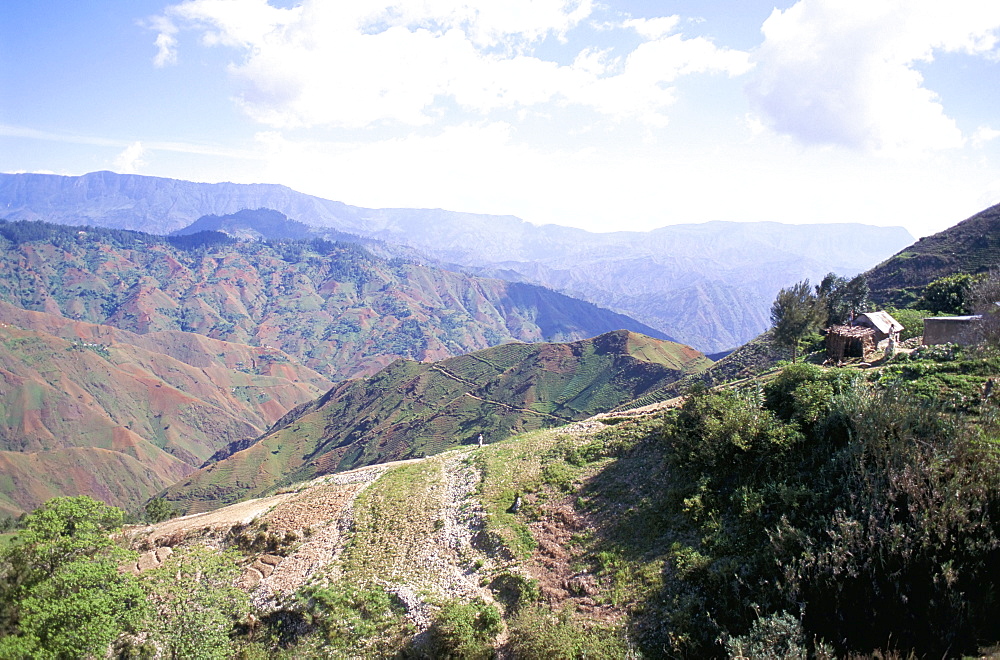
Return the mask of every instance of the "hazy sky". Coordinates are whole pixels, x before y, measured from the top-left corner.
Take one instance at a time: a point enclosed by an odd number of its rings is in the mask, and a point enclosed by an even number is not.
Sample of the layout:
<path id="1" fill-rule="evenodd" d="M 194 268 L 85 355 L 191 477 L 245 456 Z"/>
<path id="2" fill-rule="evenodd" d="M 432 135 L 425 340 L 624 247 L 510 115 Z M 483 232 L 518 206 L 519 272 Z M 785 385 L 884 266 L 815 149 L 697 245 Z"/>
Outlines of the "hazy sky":
<path id="1" fill-rule="evenodd" d="M 401 0 L 192 0 L 176 3 L 147 0 L 7 0 L 0 3 L 0 171 L 42 171 L 73 175 L 103 169 L 192 180 L 282 183 L 300 191 L 365 207 L 433 207 L 517 216 L 537 224 L 554 223 L 605 231 L 711 220 L 849 221 L 906 226 L 915 236 L 936 232 L 1000 200 L 1000 0 L 833 0 L 661 0 Z"/>

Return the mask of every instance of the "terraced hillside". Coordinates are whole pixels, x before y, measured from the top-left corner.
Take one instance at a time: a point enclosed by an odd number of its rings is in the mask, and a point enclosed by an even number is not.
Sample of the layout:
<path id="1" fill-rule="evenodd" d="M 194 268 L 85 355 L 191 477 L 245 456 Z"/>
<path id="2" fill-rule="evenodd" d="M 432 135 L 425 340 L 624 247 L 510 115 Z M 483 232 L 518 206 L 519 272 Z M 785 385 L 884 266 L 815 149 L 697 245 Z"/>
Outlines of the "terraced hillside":
<path id="1" fill-rule="evenodd" d="M 589 417 L 640 397 L 686 375 L 704 370 L 711 362 L 695 349 L 619 330 L 591 339 L 565 344 L 532 344 L 512 343 L 434 363 L 398 361 L 369 378 L 340 383 L 314 402 L 293 411 L 252 446 L 237 445 L 233 454 L 223 457 L 167 489 L 167 498 L 199 510 L 263 494 L 280 486 L 324 474 L 371 464 L 435 454 L 452 447 L 477 442 L 480 432 L 489 443 L 519 432 L 556 426 Z"/>
<path id="2" fill-rule="evenodd" d="M 1000 203 L 983 211 L 937 234 L 922 238 L 917 242 L 866 273 L 873 298 L 878 303 L 902 307 L 916 300 L 926 285 L 937 278 L 960 273 L 974 274 L 987 272 L 1000 266 Z"/>
<path id="3" fill-rule="evenodd" d="M 674 409 L 597 418 L 522 434 L 484 447 L 464 446 L 430 457 L 359 468 L 289 485 L 266 497 L 149 526 L 127 528 L 122 537 L 137 551 L 129 563 L 138 584 L 183 580 L 192 591 L 206 556 L 228 565 L 246 608 L 224 641 L 233 654 L 262 657 L 680 658 L 699 657 L 991 657 L 1000 635 L 994 580 L 1000 565 L 1000 480 L 996 399 L 988 386 L 1000 372 L 998 356 L 954 347 L 920 349 L 871 369 L 837 369 L 799 363 L 741 389 L 694 392 Z M 137 629 L 159 636 L 162 618 L 185 619 L 163 607 Z"/>
<path id="4" fill-rule="evenodd" d="M 320 394 L 331 382 L 280 351 L 233 344 L 190 333 L 167 331 L 140 335 L 108 326 L 91 324 L 40 312 L 30 312 L 0 301 L 0 476 L 0 513 L 16 515 L 58 495 L 90 495 L 121 507 L 134 508 L 169 484 L 192 472 L 217 450 L 231 442 L 256 437 L 291 408 Z"/>
<path id="5" fill-rule="evenodd" d="M 398 358 L 437 360 L 510 341 L 570 341 L 624 328 L 663 338 L 660 333 L 629 318 L 539 287 L 468 276 L 406 261 L 378 259 L 356 245 L 319 240 L 278 242 L 238 241 L 216 231 L 168 238 L 121 230 L 72 228 L 35 222 L 0 223 L 0 299 L 22 308 L 110 326 L 140 334 L 163 331 L 184 331 L 239 344 L 278 348 L 334 381 L 373 373 Z"/>

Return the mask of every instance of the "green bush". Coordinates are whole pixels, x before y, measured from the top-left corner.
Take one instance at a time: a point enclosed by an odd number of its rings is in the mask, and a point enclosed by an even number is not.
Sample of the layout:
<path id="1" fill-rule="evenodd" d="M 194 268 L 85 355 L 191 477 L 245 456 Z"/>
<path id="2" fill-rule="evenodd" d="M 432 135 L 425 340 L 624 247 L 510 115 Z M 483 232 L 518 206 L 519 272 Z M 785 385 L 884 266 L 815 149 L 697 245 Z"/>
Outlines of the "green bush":
<path id="1" fill-rule="evenodd" d="M 396 598 L 379 586 L 363 586 L 341 582 L 323 586 L 307 586 L 297 593 L 296 598 L 304 609 L 307 619 L 322 635 L 324 645 L 340 654 L 352 656 L 390 657 L 403 648 L 406 636 L 413 632 L 405 617 L 405 608 Z"/>
<path id="2" fill-rule="evenodd" d="M 432 657 L 474 660 L 493 658 L 494 650 L 493 642 L 502 629 L 502 618 L 496 607 L 481 600 L 477 599 L 470 602 L 454 600 L 446 602 L 441 608 L 430 629 Z"/>
<path id="3" fill-rule="evenodd" d="M 537 581 L 520 573 L 504 572 L 492 580 L 489 585 L 490 589 L 509 612 L 516 611 L 540 599 L 541 595 Z"/>
<path id="4" fill-rule="evenodd" d="M 916 337 L 922 337 L 924 330 L 924 318 L 932 317 L 936 314 L 928 310 L 916 309 L 896 309 L 890 308 L 885 310 L 902 325 L 904 329 L 901 332 L 899 337 L 901 341 Z"/>
<path id="5" fill-rule="evenodd" d="M 981 417 L 974 424 L 936 403 L 934 394 L 921 404 L 906 388 L 870 386 L 846 370 L 822 370 L 810 365 L 793 365 L 760 392 L 695 394 L 664 426 L 667 490 L 653 507 L 670 520 L 666 538 L 671 540 L 661 595 L 647 602 L 645 615 L 635 625 L 636 638 L 647 652 L 665 648 L 675 655 L 710 656 L 724 653 L 720 640 L 741 640 L 741 644 L 772 634 L 760 626 L 778 626 L 781 613 L 796 603 L 805 607 L 801 623 L 807 639 L 836 640 L 839 653 L 899 648 L 929 655 L 974 650 L 978 639 L 1000 639 L 1000 592 L 992 586 L 1000 583 L 1000 455 L 981 439 L 1000 436 L 989 420 Z M 939 364 L 926 363 L 927 375 L 914 375 L 915 383 L 964 392 L 973 377 L 960 371 L 989 373 L 997 368 L 984 361 L 966 366 L 962 361 L 947 363 L 948 373 L 938 374 Z"/>
<path id="6" fill-rule="evenodd" d="M 526 660 L 574 660 L 580 658 L 595 658 L 612 659 L 634 657 L 634 653 L 621 631 L 596 624 L 589 625 L 576 621 L 566 612 L 557 614 L 545 606 L 538 605 L 522 610 L 510 624 L 511 649 L 515 658 Z"/>

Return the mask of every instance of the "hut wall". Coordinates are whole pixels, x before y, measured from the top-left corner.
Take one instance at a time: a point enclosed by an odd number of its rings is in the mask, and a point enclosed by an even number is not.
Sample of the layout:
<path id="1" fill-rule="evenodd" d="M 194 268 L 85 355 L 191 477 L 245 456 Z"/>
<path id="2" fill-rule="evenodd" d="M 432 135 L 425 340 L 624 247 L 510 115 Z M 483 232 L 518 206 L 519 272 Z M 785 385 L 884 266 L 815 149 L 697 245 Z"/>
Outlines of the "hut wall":
<path id="1" fill-rule="evenodd" d="M 950 343 L 965 345 L 975 343 L 979 319 L 974 317 L 934 317 L 924 319 L 923 344 L 928 345 Z"/>
<path id="2" fill-rule="evenodd" d="M 875 350 L 874 330 L 870 328 L 845 326 L 834 326 L 828 332 L 826 339 L 826 347 L 828 358 L 839 361 L 847 357 L 858 357 L 863 358 L 867 353 Z"/>

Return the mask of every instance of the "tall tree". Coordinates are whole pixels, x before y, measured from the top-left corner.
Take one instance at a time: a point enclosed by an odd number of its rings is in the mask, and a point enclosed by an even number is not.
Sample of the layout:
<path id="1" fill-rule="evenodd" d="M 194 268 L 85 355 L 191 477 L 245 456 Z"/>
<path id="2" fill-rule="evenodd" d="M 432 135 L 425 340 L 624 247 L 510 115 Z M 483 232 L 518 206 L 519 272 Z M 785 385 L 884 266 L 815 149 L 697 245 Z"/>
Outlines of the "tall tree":
<path id="1" fill-rule="evenodd" d="M 790 348 L 792 352 L 792 362 L 796 361 L 798 345 L 804 335 L 817 329 L 825 319 L 826 311 L 807 279 L 788 288 L 780 290 L 771 308 L 770 315 L 774 339 L 777 344 Z"/>
<path id="2" fill-rule="evenodd" d="M 972 292 L 973 288 L 982 277 L 963 273 L 957 273 L 952 275 L 939 278 L 931 282 L 925 287 L 923 297 L 923 306 L 931 311 L 953 314 L 968 314 L 971 310 L 973 296 Z"/>
<path id="3" fill-rule="evenodd" d="M 830 325 L 842 323 L 847 320 L 851 311 L 858 313 L 869 311 L 871 306 L 870 291 L 865 275 L 861 274 L 849 280 L 831 272 L 827 274 L 816 288 L 816 295 L 825 310 L 826 316 L 824 323 Z"/>

